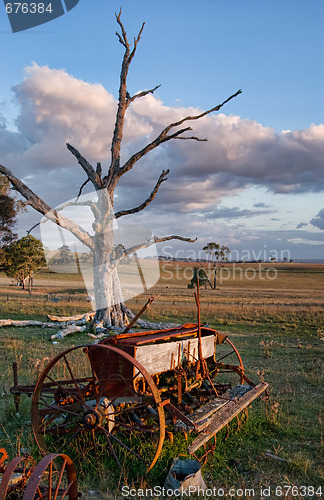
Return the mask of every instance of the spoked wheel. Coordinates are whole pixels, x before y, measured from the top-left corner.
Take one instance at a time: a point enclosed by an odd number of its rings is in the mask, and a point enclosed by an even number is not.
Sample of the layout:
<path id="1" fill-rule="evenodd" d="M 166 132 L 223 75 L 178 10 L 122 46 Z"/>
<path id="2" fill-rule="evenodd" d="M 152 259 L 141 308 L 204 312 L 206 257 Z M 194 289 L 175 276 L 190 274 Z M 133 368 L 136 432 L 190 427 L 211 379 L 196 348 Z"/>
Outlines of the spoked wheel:
<path id="1" fill-rule="evenodd" d="M 223 341 L 215 346 L 214 359 L 208 363 L 211 377 L 213 379 L 216 389 L 217 385 L 226 387 L 228 386 L 232 386 L 244 383 L 244 368 L 241 356 L 233 343 L 226 336 Z"/>
<path id="2" fill-rule="evenodd" d="M 159 405 L 160 399 L 157 389 L 151 377 L 141 364 L 128 354 L 112 346 L 98 344 L 73 348 L 62 353 L 52 360 L 42 373 L 35 387 L 32 404 L 32 423 L 35 439 L 42 452 L 54 451 L 58 453 L 64 453 L 85 463 L 87 458 L 106 462 L 108 454 L 115 459 L 120 469 L 124 469 L 124 464 L 130 456 L 138 464 L 143 463 L 143 469 L 150 470 L 155 463 L 161 451 L 165 433 L 164 409 Z"/>
<path id="3" fill-rule="evenodd" d="M 70 500 L 77 500 L 78 496 L 77 475 L 72 461 L 67 455 L 51 453 L 45 456 L 38 464 L 35 468 L 29 480 L 22 500 L 59 500 L 63 499 Z"/>
<path id="4" fill-rule="evenodd" d="M 22 498 L 23 492 L 28 480 L 34 469 L 35 463 L 31 457 L 17 456 L 6 466 L 1 478 L 0 487 L 0 500 L 17 500 Z"/>

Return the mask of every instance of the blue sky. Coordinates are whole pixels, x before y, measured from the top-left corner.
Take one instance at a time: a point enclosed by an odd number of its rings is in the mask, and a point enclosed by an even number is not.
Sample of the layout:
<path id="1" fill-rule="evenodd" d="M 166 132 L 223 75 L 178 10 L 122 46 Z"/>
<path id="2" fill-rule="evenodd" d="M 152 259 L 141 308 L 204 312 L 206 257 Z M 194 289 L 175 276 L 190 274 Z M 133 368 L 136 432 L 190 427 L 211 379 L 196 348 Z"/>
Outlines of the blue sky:
<path id="1" fill-rule="evenodd" d="M 19 33 L 12 34 L 4 8 L 0 6 L 0 162 L 25 179 L 32 188 L 53 204 L 70 199 L 84 179 L 65 149 L 64 141 L 72 136 L 75 144 L 90 161 L 109 162 L 109 144 L 117 91 L 122 49 L 115 34 L 117 27 L 114 14 L 122 6 L 122 19 L 131 40 L 145 20 L 145 29 L 130 71 L 128 86 L 131 94 L 161 84 L 153 99 L 141 101 L 130 113 L 130 120 L 125 136 L 124 157 L 141 143 L 139 131 L 143 131 L 142 140 L 157 132 L 167 117 L 186 115 L 189 107 L 201 110 L 211 108 L 241 87 L 244 92 L 223 108 L 221 115 L 195 125 L 195 132 L 208 136 L 210 142 L 172 145 L 146 161 L 122 183 L 116 203 L 135 205 L 150 192 L 162 168 L 171 168 L 169 183 L 164 183 L 157 198 L 137 222 L 148 225 L 160 236 L 175 233 L 199 237 L 193 247 L 197 251 L 209 241 L 217 241 L 237 250 L 257 253 L 261 249 L 289 251 L 292 259 L 323 258 L 324 203 L 323 198 L 324 148 L 323 103 L 324 5 L 322 1 L 289 1 L 219 0 L 135 1 L 80 0 L 78 5 L 67 14 L 45 25 Z M 20 224 L 21 232 L 34 223 L 36 215 L 28 212 Z M 185 247 L 175 244 L 174 251 Z M 92 126 L 87 122 L 90 113 Z"/>

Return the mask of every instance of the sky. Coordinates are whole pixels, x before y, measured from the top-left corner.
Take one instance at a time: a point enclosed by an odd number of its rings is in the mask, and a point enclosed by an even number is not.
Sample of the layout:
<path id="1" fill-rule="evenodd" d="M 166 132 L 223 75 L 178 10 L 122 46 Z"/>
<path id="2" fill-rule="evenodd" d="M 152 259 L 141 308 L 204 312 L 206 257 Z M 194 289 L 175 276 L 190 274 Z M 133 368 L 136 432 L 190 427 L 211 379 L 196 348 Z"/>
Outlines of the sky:
<path id="1" fill-rule="evenodd" d="M 80 0 L 74 8 L 61 17 L 41 26 L 13 34 L 4 7 L 0 4 L 0 163 L 8 168 L 54 208 L 76 196 L 86 176 L 64 144 L 70 141 L 91 163 L 101 162 L 104 170 L 109 166 L 111 140 L 117 104 L 119 78 L 123 49 L 115 33 L 118 28 L 115 15 L 122 6 L 122 19 L 130 41 L 137 35 L 143 21 L 145 26 L 127 79 L 130 94 L 162 85 L 155 93 L 134 101 L 127 113 L 122 151 L 122 162 L 156 136 L 168 123 L 213 107 L 241 88 L 243 92 L 219 111 L 192 123 L 193 134 L 209 141 L 171 141 L 150 153 L 122 178 L 116 191 L 115 210 L 128 209 L 138 205 L 148 197 L 163 169 L 170 169 L 167 182 L 162 183 L 155 201 L 133 218 L 125 217 L 125 224 L 146 226 L 158 237 L 176 234 L 197 239 L 196 243 L 169 242 L 158 247 L 158 254 L 203 257 L 202 247 L 212 241 L 228 246 L 236 257 L 253 260 L 274 255 L 295 260 L 324 259 L 324 186 L 324 60 L 324 5 L 322 1 L 290 0 L 166 0 L 159 2 L 152 0 Z M 22 237 L 41 217 L 29 209 L 19 220 L 19 232 Z"/>

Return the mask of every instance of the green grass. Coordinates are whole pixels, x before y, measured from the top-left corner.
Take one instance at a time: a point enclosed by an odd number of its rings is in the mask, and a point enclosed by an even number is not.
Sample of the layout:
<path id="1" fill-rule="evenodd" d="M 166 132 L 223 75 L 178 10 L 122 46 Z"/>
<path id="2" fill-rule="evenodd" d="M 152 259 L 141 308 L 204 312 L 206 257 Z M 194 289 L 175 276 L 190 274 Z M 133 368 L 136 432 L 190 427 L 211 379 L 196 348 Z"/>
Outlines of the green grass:
<path id="1" fill-rule="evenodd" d="M 229 436 L 225 429 L 218 434 L 216 449 L 210 444 L 203 473 L 207 485 L 220 488 L 239 487 L 255 488 L 258 492 L 261 486 L 291 484 L 321 486 L 324 477 L 323 460 L 324 443 L 323 434 L 323 342 L 320 338 L 320 332 L 323 328 L 323 267 L 298 264 L 278 265 L 278 277 L 275 281 L 265 282 L 261 280 L 253 283 L 247 279 L 237 282 L 233 278 L 216 290 L 201 290 L 202 320 L 228 334 L 241 353 L 248 376 L 257 382 L 262 378 L 268 382 L 270 398 L 266 407 L 258 400 L 248 410 L 248 419 L 243 418 L 239 430 L 236 421 L 231 422 Z M 55 345 L 50 340 L 51 331 L 33 328 L 5 328 L 0 329 L 0 388 L 2 395 L 0 402 L 0 446 L 5 446 L 12 456 L 21 447 L 26 447 L 36 452 L 30 425 L 30 399 L 22 395 L 18 415 L 10 391 L 12 383 L 11 367 L 12 361 L 19 361 L 19 382 L 24 384 L 35 382 L 42 367 L 57 353 L 72 346 L 90 342 L 86 333 L 73 335 Z M 71 280 L 58 275 L 43 273 L 37 278 L 34 295 L 29 299 L 4 279 L 1 283 L 0 292 L 6 298 L 1 303 L 0 316 L 19 319 L 29 317 L 44 319 L 47 313 L 64 315 L 87 311 L 88 303 L 78 298 L 82 293 L 82 284 L 75 274 Z M 167 269 L 162 270 L 161 280 L 150 293 L 156 298 L 145 316 L 150 320 L 182 322 L 196 320 L 196 310 L 191 290 L 187 289 L 183 266 L 167 281 Z M 117 488 L 120 477 L 112 462 L 102 458 L 99 464 L 85 463 L 78 465 L 82 491 L 97 490 L 101 499 L 118 497 Z M 157 484 L 162 485 L 174 457 L 184 455 L 191 437 L 175 434 L 173 441 L 166 440 L 159 462 L 144 479 L 138 476 L 135 468 L 128 472 L 127 483 L 136 487 L 152 487 Z M 50 292 L 60 296 L 71 295 L 72 301 L 64 300 L 54 303 L 44 299 Z M 148 294 L 129 302 L 135 312 L 141 308 Z M 267 452 L 282 458 L 284 462 L 266 457 Z M 8 292 L 18 298 L 6 301 Z M 203 448 L 197 453 L 200 457 L 206 452 Z"/>

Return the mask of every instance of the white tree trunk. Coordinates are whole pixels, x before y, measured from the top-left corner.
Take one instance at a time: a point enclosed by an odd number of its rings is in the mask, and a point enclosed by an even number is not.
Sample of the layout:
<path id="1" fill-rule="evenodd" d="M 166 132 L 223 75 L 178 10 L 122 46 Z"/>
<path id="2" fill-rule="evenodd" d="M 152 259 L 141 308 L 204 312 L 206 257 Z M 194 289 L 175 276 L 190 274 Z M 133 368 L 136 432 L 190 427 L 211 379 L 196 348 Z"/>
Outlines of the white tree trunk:
<path id="1" fill-rule="evenodd" d="M 94 245 L 93 252 L 93 280 L 96 312 L 94 322 L 97 323 L 103 322 L 103 326 L 108 327 L 112 326 L 121 328 L 125 326 L 126 316 L 122 309 L 123 298 L 121 286 L 116 267 L 112 267 L 111 262 L 114 251 L 113 210 L 108 192 L 104 190 L 98 190 L 98 196 L 99 216 L 93 226 L 95 233 L 93 240 Z"/>
<path id="2" fill-rule="evenodd" d="M 122 310 L 121 304 L 123 303 L 123 299 L 120 282 L 116 268 L 112 269 L 104 256 L 101 263 L 101 255 L 94 257 L 94 289 L 96 312 L 94 322 L 98 324 L 103 320 L 103 326 L 108 327 L 113 326 L 121 328 L 125 326 L 125 315 Z M 107 254 L 106 258 L 110 258 Z"/>

